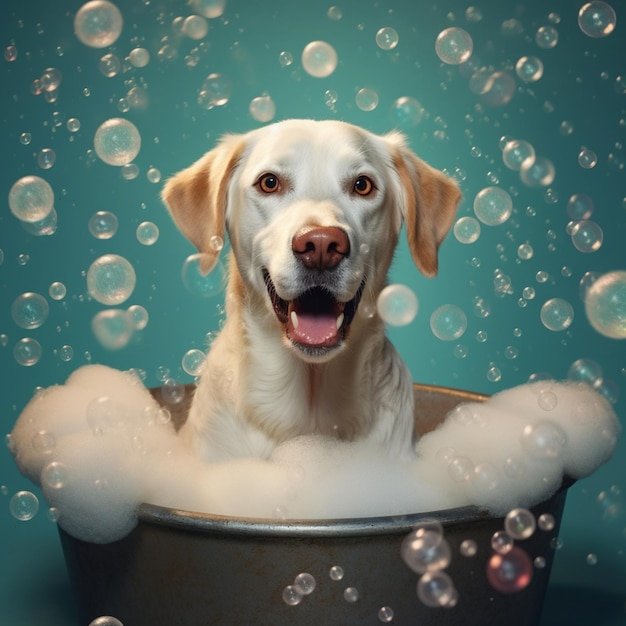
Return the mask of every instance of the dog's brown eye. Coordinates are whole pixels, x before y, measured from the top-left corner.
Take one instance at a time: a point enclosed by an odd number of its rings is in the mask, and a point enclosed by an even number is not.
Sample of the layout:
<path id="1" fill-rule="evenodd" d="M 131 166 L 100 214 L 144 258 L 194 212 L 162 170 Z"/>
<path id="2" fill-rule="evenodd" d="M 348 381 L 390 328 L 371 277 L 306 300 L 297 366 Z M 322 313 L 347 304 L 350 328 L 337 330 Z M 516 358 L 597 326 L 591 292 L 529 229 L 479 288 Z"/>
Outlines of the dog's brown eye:
<path id="1" fill-rule="evenodd" d="M 369 177 L 365 176 L 359 176 L 356 180 L 353 186 L 354 192 L 362 196 L 369 195 L 373 191 L 374 187 L 373 183 Z"/>
<path id="2" fill-rule="evenodd" d="M 280 184 L 278 177 L 275 174 L 268 173 L 261 176 L 258 181 L 258 185 L 261 190 L 265 193 L 273 193 L 279 190 Z"/>

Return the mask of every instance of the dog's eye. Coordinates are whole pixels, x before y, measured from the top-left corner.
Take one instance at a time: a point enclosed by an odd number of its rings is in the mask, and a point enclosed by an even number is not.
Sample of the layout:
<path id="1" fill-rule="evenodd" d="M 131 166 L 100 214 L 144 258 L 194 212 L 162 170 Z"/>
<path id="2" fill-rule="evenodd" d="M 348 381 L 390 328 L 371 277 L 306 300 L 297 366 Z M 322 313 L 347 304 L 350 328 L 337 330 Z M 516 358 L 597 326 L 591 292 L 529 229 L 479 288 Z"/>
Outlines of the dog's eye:
<path id="1" fill-rule="evenodd" d="M 353 188 L 354 192 L 362 196 L 366 196 L 370 194 L 374 189 L 374 185 L 372 181 L 369 177 L 365 176 L 359 176 L 354 183 Z"/>
<path id="2" fill-rule="evenodd" d="M 273 193 L 279 190 L 280 186 L 280 182 L 277 176 L 271 173 L 265 173 L 258 179 L 257 183 L 261 191 L 265 193 Z"/>

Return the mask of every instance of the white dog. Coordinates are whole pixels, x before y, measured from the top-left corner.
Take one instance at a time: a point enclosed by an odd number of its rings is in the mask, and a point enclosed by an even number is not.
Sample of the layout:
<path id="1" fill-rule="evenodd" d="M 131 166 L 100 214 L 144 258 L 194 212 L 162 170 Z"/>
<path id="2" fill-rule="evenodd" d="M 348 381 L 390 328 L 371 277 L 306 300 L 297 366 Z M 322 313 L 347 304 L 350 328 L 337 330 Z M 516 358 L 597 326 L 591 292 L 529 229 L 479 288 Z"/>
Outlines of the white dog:
<path id="1" fill-rule="evenodd" d="M 413 259 L 424 275 L 434 276 L 438 270 L 437 250 L 452 224 L 461 194 L 454 182 L 409 152 L 400 133 L 378 136 L 350 124 L 334 121 L 288 120 L 241 135 L 225 136 L 217 147 L 167 182 L 162 195 L 178 226 L 204 256 L 204 269 L 211 268 L 219 252 L 214 243 L 227 230 L 232 248 L 226 297 L 226 320 L 205 361 L 187 422 L 180 432 L 200 457 L 208 461 L 250 456 L 267 458 L 277 444 L 299 435 L 317 433 L 347 440 L 372 438 L 395 455 L 411 455 L 414 447 L 414 400 L 410 373 L 384 334 L 384 323 L 374 312 L 404 222 Z"/>

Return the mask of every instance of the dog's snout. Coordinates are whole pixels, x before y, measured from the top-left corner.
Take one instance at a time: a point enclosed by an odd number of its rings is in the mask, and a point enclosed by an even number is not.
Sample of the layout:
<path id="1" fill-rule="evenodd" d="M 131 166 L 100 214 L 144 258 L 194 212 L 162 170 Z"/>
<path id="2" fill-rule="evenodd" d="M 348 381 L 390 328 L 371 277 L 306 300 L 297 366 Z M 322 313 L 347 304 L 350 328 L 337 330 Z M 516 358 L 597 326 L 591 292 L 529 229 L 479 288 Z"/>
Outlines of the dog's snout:
<path id="1" fill-rule="evenodd" d="M 292 249 L 295 254 L 307 268 L 325 270 L 335 268 L 350 251 L 350 245 L 347 233 L 338 227 L 308 227 L 300 230 L 292 239 Z"/>

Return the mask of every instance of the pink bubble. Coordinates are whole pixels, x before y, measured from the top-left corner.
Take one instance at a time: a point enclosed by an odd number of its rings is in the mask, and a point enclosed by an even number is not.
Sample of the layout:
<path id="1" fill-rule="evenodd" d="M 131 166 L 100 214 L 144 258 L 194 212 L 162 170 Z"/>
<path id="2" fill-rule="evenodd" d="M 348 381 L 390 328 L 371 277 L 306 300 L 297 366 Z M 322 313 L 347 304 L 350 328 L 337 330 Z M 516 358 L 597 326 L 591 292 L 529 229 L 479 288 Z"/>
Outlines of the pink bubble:
<path id="1" fill-rule="evenodd" d="M 519 592 L 528 586 L 531 581 L 533 573 L 533 565 L 531 560 L 525 551 L 518 547 L 513 547 L 510 551 L 505 554 L 494 554 L 488 562 L 486 571 L 488 580 L 492 587 L 497 591 L 507 594 Z"/>

